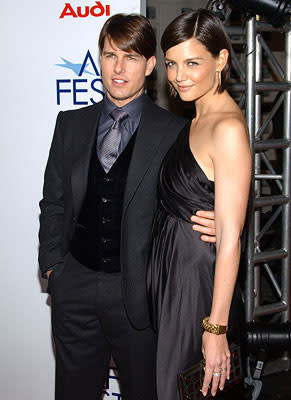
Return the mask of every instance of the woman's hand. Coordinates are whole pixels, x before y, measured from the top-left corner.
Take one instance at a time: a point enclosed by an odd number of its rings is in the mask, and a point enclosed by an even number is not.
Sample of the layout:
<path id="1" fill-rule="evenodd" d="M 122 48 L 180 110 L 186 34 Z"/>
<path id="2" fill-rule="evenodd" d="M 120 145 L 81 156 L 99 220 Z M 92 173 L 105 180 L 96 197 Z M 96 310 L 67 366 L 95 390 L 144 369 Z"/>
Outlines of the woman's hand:
<path id="1" fill-rule="evenodd" d="M 206 396 L 212 380 L 211 392 L 212 396 L 216 396 L 217 389 L 223 390 L 226 379 L 229 379 L 230 375 L 230 360 L 231 354 L 229 350 L 226 334 L 218 335 L 204 331 L 202 338 L 202 351 L 204 358 L 206 361 L 205 374 L 202 388 L 202 392 L 204 396 Z"/>

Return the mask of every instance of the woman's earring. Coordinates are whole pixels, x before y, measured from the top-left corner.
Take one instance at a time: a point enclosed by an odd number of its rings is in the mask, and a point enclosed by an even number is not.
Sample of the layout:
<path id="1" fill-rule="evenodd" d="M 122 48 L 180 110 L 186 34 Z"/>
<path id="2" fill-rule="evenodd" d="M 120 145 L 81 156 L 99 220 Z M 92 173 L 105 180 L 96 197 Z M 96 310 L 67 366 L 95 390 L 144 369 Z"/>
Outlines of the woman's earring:
<path id="1" fill-rule="evenodd" d="M 219 84 L 219 89 L 221 86 L 221 71 L 215 71 L 218 72 Z"/>

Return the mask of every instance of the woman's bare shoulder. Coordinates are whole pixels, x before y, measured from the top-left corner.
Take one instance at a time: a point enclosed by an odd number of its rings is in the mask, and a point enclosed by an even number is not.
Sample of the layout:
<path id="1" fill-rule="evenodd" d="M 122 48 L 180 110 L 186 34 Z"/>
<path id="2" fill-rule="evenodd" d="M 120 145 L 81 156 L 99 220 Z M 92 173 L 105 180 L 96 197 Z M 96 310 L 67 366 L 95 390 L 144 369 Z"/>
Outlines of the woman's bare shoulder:
<path id="1" fill-rule="evenodd" d="M 232 140 L 240 137 L 249 139 L 247 125 L 243 115 L 240 110 L 238 111 L 229 111 L 218 113 L 217 112 L 212 125 L 212 136 L 214 140 Z M 228 137 L 231 136 L 232 138 Z"/>

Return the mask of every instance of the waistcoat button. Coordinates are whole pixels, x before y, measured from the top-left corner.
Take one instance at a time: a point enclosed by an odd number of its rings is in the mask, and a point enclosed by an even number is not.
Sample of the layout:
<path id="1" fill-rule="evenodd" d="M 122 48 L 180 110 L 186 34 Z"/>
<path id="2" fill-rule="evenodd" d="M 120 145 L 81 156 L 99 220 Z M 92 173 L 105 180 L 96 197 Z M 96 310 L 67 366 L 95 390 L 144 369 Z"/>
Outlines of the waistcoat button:
<path id="1" fill-rule="evenodd" d="M 101 222 L 103 224 L 110 223 L 111 222 L 111 218 L 102 217 Z"/>
<path id="2" fill-rule="evenodd" d="M 111 239 L 102 237 L 101 240 L 104 244 L 108 243 L 112 240 Z"/>
<path id="3" fill-rule="evenodd" d="M 105 264 L 111 261 L 111 258 L 102 258 L 101 261 L 104 265 Z"/>
<path id="4" fill-rule="evenodd" d="M 110 199 L 103 197 L 101 198 L 101 202 L 105 204 L 111 202 L 111 199 Z"/>

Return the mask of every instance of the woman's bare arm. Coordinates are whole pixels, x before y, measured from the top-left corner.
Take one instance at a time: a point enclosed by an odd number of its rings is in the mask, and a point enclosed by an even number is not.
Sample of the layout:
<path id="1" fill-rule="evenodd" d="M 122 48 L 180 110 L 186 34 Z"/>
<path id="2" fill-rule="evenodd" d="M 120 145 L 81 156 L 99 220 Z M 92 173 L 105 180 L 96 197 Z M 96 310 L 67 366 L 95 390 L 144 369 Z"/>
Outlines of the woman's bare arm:
<path id="1" fill-rule="evenodd" d="M 213 132 L 213 151 L 211 155 L 214 167 L 215 185 L 215 210 L 216 232 L 216 261 L 214 287 L 212 307 L 209 322 L 221 325 L 228 325 L 229 312 L 239 267 L 240 253 L 240 238 L 244 224 L 248 199 L 251 174 L 251 156 L 245 123 L 238 118 L 229 118 L 218 123 Z M 228 345 L 225 334 L 218 336 L 205 332 L 203 336 L 203 350 L 207 364 L 206 373 L 203 387 L 204 393 L 212 379 L 212 394 L 216 393 L 217 387 L 223 388 L 225 379 L 229 374 L 230 365 Z M 222 369 L 226 369 L 227 374 L 222 374 L 219 380 L 213 378 L 213 371 Z"/>

